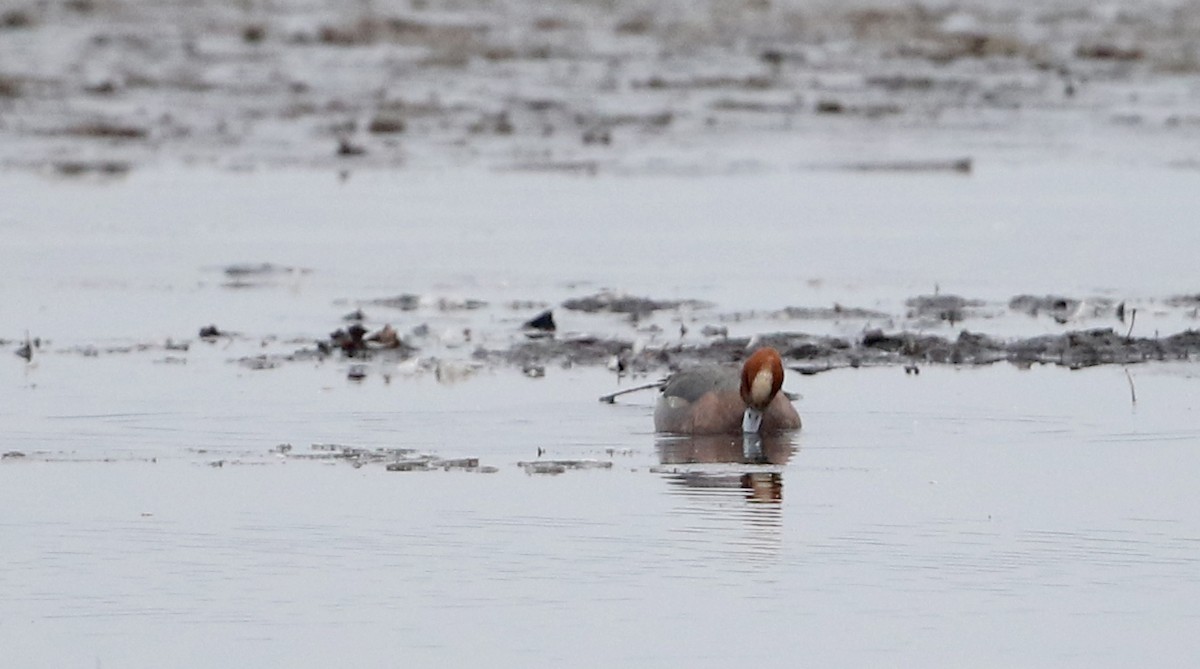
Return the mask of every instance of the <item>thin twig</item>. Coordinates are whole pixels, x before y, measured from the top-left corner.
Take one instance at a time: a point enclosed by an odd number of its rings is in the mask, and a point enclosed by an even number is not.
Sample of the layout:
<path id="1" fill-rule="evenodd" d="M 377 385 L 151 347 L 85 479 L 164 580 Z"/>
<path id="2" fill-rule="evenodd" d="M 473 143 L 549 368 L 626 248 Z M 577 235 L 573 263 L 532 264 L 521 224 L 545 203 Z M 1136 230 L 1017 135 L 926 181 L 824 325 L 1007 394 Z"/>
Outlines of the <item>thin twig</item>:
<path id="1" fill-rule="evenodd" d="M 665 381 L 658 381 L 653 383 L 626 389 L 607 395 L 601 396 L 599 399 L 600 402 L 612 404 L 618 396 L 634 392 L 651 389 L 656 389 L 660 388 L 664 385 Z"/>
<path id="2" fill-rule="evenodd" d="M 1131 397 L 1131 404 L 1136 407 L 1137 401 L 1136 392 L 1134 382 L 1128 368 L 1125 368 L 1124 371 L 1129 385 Z"/>

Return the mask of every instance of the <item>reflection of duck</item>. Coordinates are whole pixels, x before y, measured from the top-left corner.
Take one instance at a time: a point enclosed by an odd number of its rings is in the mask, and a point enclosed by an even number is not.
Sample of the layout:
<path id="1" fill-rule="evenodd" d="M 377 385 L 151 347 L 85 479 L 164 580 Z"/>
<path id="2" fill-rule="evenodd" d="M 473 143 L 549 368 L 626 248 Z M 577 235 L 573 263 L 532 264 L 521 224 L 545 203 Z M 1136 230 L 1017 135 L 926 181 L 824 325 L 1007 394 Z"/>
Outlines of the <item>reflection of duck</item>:
<path id="1" fill-rule="evenodd" d="M 781 357 L 775 349 L 767 347 L 758 350 L 746 360 L 739 375 L 736 369 L 712 365 L 683 370 L 672 375 L 665 383 L 655 411 L 656 431 L 687 434 L 725 434 L 756 433 L 767 434 L 801 428 L 801 419 L 787 396 L 780 392 L 784 374 Z"/>
<path id="2" fill-rule="evenodd" d="M 690 490 L 743 490 L 748 502 L 778 502 L 782 500 L 782 468 L 788 461 L 796 448 L 793 434 L 776 432 L 760 435 L 696 435 L 660 436 L 656 443 L 660 462 L 664 465 L 687 465 L 675 468 L 662 468 L 669 483 Z"/>
<path id="3" fill-rule="evenodd" d="M 656 444 L 661 464 L 721 463 L 786 465 L 795 448 L 795 442 L 792 434 L 776 432 L 762 435 L 737 436 L 720 434 L 708 435 L 663 435 L 658 438 Z"/>

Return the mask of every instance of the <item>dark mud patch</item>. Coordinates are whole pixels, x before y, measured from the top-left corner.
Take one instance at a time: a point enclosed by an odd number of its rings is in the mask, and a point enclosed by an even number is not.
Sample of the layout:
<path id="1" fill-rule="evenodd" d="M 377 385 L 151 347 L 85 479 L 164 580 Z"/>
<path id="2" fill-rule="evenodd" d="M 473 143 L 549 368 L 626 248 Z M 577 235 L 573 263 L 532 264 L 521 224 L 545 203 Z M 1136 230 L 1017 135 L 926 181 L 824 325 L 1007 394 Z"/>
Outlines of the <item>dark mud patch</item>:
<path id="1" fill-rule="evenodd" d="M 140 126 L 104 121 L 93 121 L 64 128 L 61 132 L 65 135 L 76 137 L 115 140 L 142 140 L 147 138 L 150 133 L 148 129 Z"/>
<path id="2" fill-rule="evenodd" d="M 935 295 L 923 295 L 911 298 L 906 301 L 906 305 L 909 309 L 908 318 L 929 319 L 940 321 L 945 321 L 951 324 L 963 321 L 978 314 L 977 310 L 985 305 L 984 300 L 970 299 L 955 295 Z"/>
<path id="3" fill-rule="evenodd" d="M 1200 307 L 1200 293 L 1192 294 L 1178 295 L 1167 298 L 1164 303 L 1169 306 L 1195 309 Z"/>
<path id="4" fill-rule="evenodd" d="M 414 311 L 424 307 L 428 307 L 442 312 L 463 311 L 470 311 L 482 309 L 488 306 L 488 301 L 472 298 L 464 298 L 460 299 L 441 297 L 425 297 L 417 294 L 405 293 L 396 296 L 369 300 L 365 304 L 390 308 L 402 311 Z"/>
<path id="5" fill-rule="evenodd" d="M 716 318 L 722 322 L 738 322 L 758 318 L 765 318 L 774 320 L 849 321 L 861 320 L 866 321 L 894 319 L 893 315 L 878 310 L 860 307 L 846 306 L 835 302 L 832 306 L 826 307 L 789 306 L 782 309 L 771 311 L 749 311 L 718 314 Z M 718 335 L 728 329 L 708 326 L 701 330 L 706 334 Z"/>
<path id="6" fill-rule="evenodd" d="M 564 473 L 569 470 L 612 469 L 614 463 L 609 460 L 536 460 L 534 461 L 524 461 L 517 463 L 527 474 L 544 474 L 555 475 Z"/>
<path id="7" fill-rule="evenodd" d="M 307 268 L 281 265 L 269 262 L 258 263 L 236 263 L 227 265 L 221 269 L 224 279 L 221 287 L 233 289 L 259 288 L 278 285 L 282 281 L 311 274 L 312 270 Z"/>
<path id="8" fill-rule="evenodd" d="M 751 338 L 728 338 L 703 344 L 678 344 L 659 347 L 638 347 L 630 340 L 589 338 L 565 341 L 541 340 L 523 342 L 503 351 L 476 351 L 476 359 L 496 364 L 521 366 L 533 364 L 591 365 L 604 364 L 622 373 L 649 374 L 658 371 L 671 371 L 699 364 L 734 364 L 741 361 L 749 350 L 761 346 L 772 346 L 779 350 L 790 368 L 807 375 L 835 369 L 893 365 L 909 367 L 915 364 L 986 365 L 1006 361 L 1019 366 L 1047 364 L 1076 369 L 1107 364 L 1131 364 L 1154 361 L 1193 360 L 1200 356 L 1200 331 L 1190 330 L 1166 337 L 1127 337 L 1108 327 L 1049 335 L 1007 339 L 965 330 L 954 337 L 908 331 L 887 332 L 872 329 L 854 338 L 791 332 L 769 334 Z"/>
<path id="9" fill-rule="evenodd" d="M 121 161 L 64 161 L 53 163 L 53 169 L 57 175 L 65 177 L 79 177 L 93 175 L 104 177 L 111 177 L 122 176 L 128 173 L 132 167 L 130 163 Z"/>
<path id="10" fill-rule="evenodd" d="M 596 313 L 603 312 L 621 314 L 637 317 L 646 316 L 658 311 L 679 309 L 683 307 L 698 309 L 711 308 L 713 304 L 697 300 L 659 300 L 609 292 L 602 292 L 594 295 L 566 300 L 561 304 L 566 309 L 588 313 Z"/>
<path id="11" fill-rule="evenodd" d="M 69 0 L 0 10 L 0 61 L 0 101 L 20 101 L 6 107 L 0 135 L 23 140 L 0 142 L 0 164 L 41 169 L 97 138 L 112 140 L 134 166 L 158 160 L 256 166 L 407 165 L 408 160 L 435 167 L 467 161 L 586 173 L 639 166 L 659 148 L 670 153 L 683 144 L 701 148 L 687 163 L 704 160 L 718 141 L 737 130 L 776 136 L 820 135 L 833 124 L 847 134 L 884 127 L 920 138 L 962 129 L 962 116 L 990 118 L 976 130 L 1003 145 L 1039 143 L 1049 129 L 1079 128 L 1060 141 L 1092 150 L 1096 139 L 1131 115 L 1148 119 L 1196 117 L 1196 95 L 1146 96 L 1145 89 L 1187 89 L 1200 67 L 1193 46 L 1197 8 L 1146 3 L 1100 13 L 1081 0 L 1068 0 L 1054 11 L 1026 3 L 965 2 L 937 9 L 871 0 L 825 5 L 703 0 L 682 13 L 668 4 L 620 1 L 549 6 L 525 0 L 349 6 L 328 0 L 255 6 L 254 12 L 220 3 L 190 3 L 175 14 L 148 0 Z M 920 149 L 909 163 L 873 141 L 849 159 L 861 169 L 970 171 L 970 162 L 925 163 Z M 1169 130 L 1188 140 L 1188 126 L 1155 122 L 1122 129 L 1149 138 Z M 564 72 L 569 72 L 569 99 L 523 100 L 531 92 L 564 91 Z M 403 159 L 392 148 L 402 134 L 407 150 Z M 397 100 L 400 91 L 415 91 L 423 100 Z M 935 151 L 963 145 L 957 135 Z M 733 150 L 718 157 L 718 162 L 738 160 Z M 1126 150 L 1127 144 L 1112 144 L 1107 153 Z"/>
<path id="12" fill-rule="evenodd" d="M 970 158 L 957 158 L 942 160 L 907 160 L 847 163 L 836 167 L 852 171 L 867 172 L 927 173 L 936 173 L 941 172 L 955 174 L 969 175 L 973 169 L 974 161 Z"/>
<path id="13" fill-rule="evenodd" d="M 431 374 L 440 382 L 455 382 L 483 370 L 509 368 L 537 380 L 555 367 L 604 366 L 620 375 L 649 376 L 699 364 L 737 364 L 755 347 L 771 346 L 779 350 L 790 368 L 804 374 L 866 366 L 897 365 L 914 372 L 920 364 L 983 365 L 1006 362 L 1018 365 L 1049 364 L 1075 369 L 1099 365 L 1197 359 L 1200 355 L 1200 332 L 1192 328 L 1167 336 L 1136 336 L 1138 308 L 1106 298 L 1018 295 L 1005 305 L 941 294 L 918 296 L 905 301 L 906 316 L 857 307 L 790 307 L 775 311 L 718 313 L 696 300 L 659 300 L 605 292 L 563 301 L 593 319 L 608 320 L 605 333 L 561 330 L 553 309 L 533 300 L 506 304 L 516 314 L 472 313 L 487 306 L 483 301 L 403 295 L 371 302 L 410 313 L 421 308 L 428 319 L 401 331 L 386 321 L 370 322 L 362 309 L 338 315 L 330 335 L 312 338 L 247 335 L 212 324 L 197 330 L 199 341 L 234 351 L 232 361 L 250 370 L 269 370 L 294 362 L 342 361 L 347 380 L 361 381 L 377 374 L 385 378 Z M 1057 324 L 1077 323 L 1070 331 L 1030 336 L 1001 336 L 958 325 L 957 335 L 944 333 L 962 321 L 993 319 L 1004 313 L 1051 316 Z M 190 341 L 169 340 L 121 345 L 79 345 L 50 353 L 94 356 L 151 351 L 167 354 L 160 362 L 187 363 Z M 1177 321 L 1200 307 L 1195 295 L 1134 303 Z M 730 337 L 730 327 L 756 327 L 779 320 L 804 322 L 825 332 L 792 330 Z M 229 266 L 227 273 L 248 276 L 290 274 L 296 269 L 265 264 Z M 22 357 L 45 354 L 41 340 L 14 339 L 0 343 Z M 1077 327 L 1106 319 L 1121 327 Z M 1185 310 L 1182 314 L 1163 312 L 1164 304 Z"/>
<path id="14" fill-rule="evenodd" d="M 3 75 L 0 75 L 0 98 L 16 98 L 20 96 L 22 92 L 22 83 L 20 79 Z"/>
<path id="15" fill-rule="evenodd" d="M 312 444 L 307 452 L 299 452 L 289 443 L 278 445 L 269 451 L 270 455 L 289 460 L 295 460 L 345 462 L 356 468 L 368 465 L 382 465 L 389 471 L 403 472 L 410 471 L 454 470 L 485 473 L 497 472 L 495 467 L 482 465 L 478 457 L 446 458 L 408 448 L 370 448 L 334 443 L 322 443 Z"/>

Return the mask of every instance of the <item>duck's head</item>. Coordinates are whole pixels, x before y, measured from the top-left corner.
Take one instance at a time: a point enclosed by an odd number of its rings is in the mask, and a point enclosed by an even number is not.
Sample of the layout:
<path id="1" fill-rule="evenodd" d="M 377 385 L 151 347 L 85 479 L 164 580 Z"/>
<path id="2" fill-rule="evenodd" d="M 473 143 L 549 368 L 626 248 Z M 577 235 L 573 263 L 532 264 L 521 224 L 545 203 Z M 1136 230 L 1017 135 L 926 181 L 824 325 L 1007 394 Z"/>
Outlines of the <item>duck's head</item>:
<path id="1" fill-rule="evenodd" d="M 746 360 L 742 368 L 740 390 L 741 397 L 746 406 L 743 422 L 743 432 L 757 432 L 761 424 L 762 414 L 780 390 L 782 386 L 784 373 L 781 356 L 774 348 L 766 347 L 757 350 Z"/>

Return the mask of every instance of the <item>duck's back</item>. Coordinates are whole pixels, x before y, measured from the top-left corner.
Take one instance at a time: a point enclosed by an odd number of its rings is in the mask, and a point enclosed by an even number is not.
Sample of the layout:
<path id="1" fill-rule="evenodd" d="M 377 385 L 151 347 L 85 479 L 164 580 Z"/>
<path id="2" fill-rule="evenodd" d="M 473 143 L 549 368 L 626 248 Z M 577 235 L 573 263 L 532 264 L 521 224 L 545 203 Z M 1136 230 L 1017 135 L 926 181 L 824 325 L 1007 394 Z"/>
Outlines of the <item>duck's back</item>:
<path id="1" fill-rule="evenodd" d="M 740 425 L 743 406 L 740 396 L 740 378 L 736 369 L 716 366 L 705 366 L 680 371 L 672 375 L 665 384 L 655 409 L 655 430 L 662 432 L 690 433 L 697 432 L 722 432 L 735 431 Z"/>
<path id="2" fill-rule="evenodd" d="M 672 375 L 663 386 L 662 393 L 664 397 L 677 397 L 689 402 L 694 402 L 701 398 L 705 393 L 726 391 L 739 392 L 740 386 L 740 379 L 736 369 L 716 366 L 706 366 L 681 370 Z"/>

